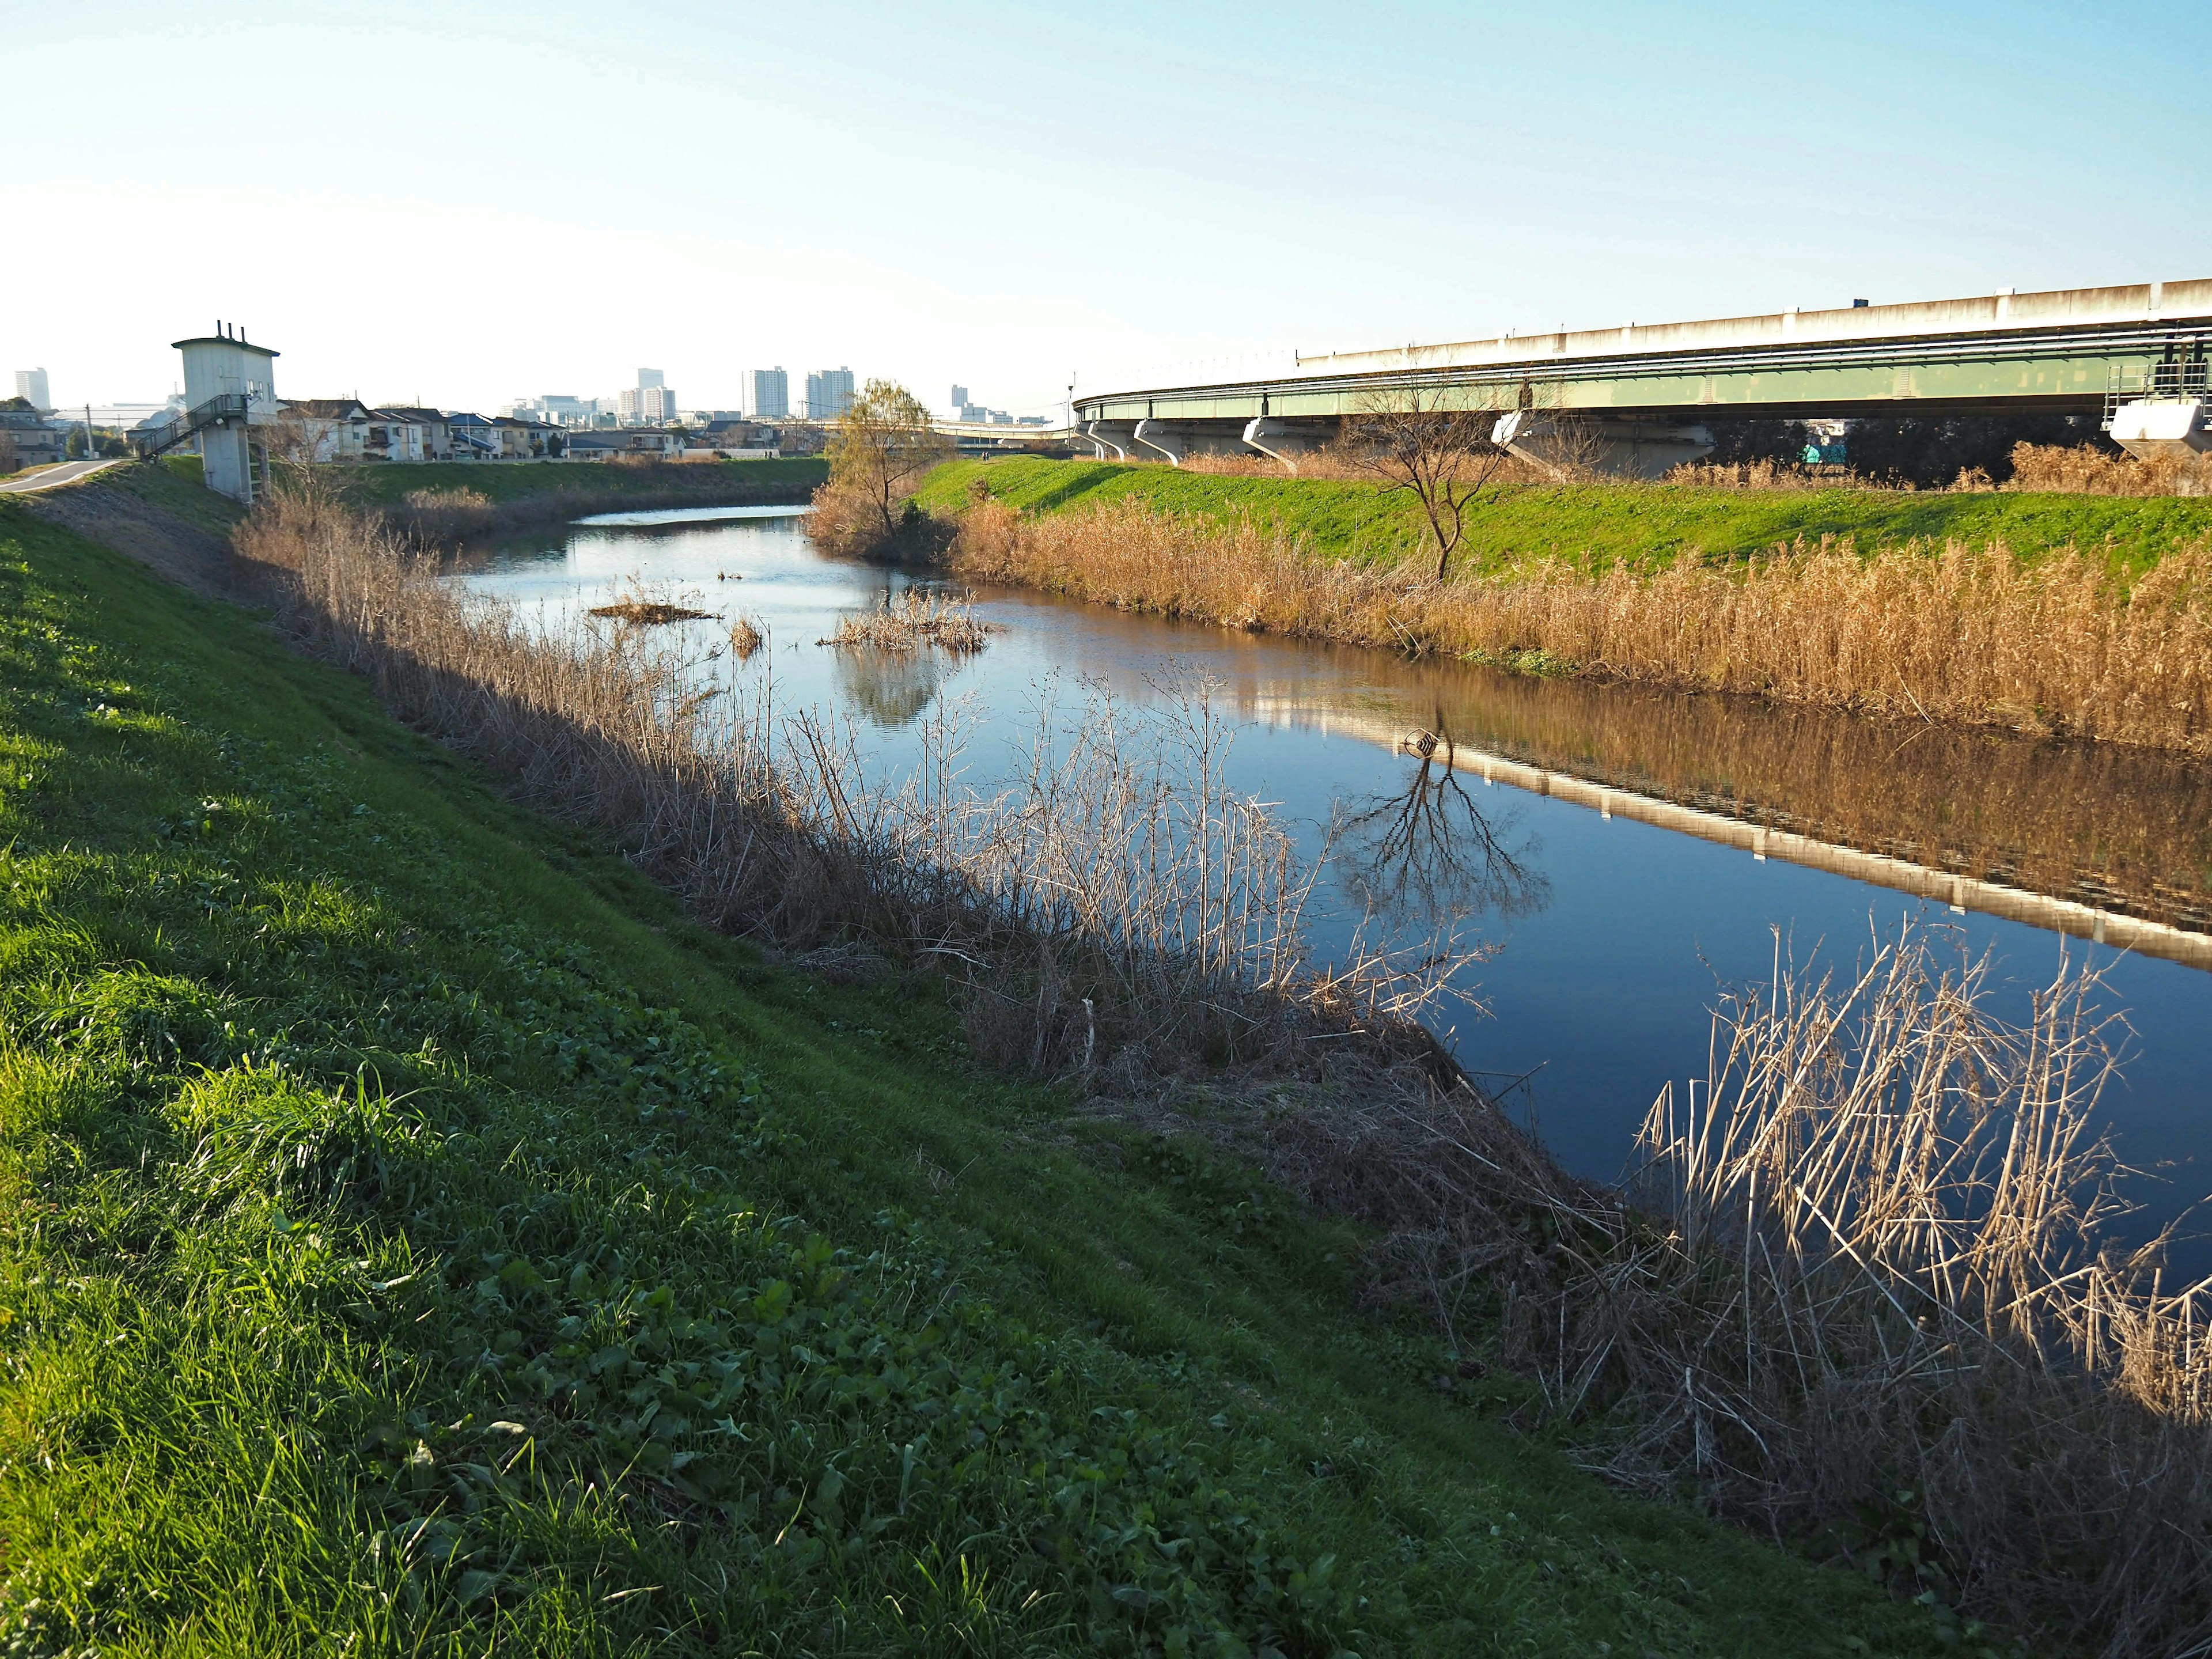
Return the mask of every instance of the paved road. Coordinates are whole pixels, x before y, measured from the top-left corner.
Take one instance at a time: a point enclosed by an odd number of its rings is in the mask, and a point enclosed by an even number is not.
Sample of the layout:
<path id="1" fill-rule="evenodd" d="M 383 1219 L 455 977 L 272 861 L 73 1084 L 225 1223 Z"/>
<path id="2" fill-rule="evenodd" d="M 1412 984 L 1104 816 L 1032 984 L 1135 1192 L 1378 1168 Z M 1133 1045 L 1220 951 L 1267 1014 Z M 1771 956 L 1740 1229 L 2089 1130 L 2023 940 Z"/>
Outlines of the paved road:
<path id="1" fill-rule="evenodd" d="M 121 465 L 122 457 L 69 462 L 15 479 L 0 480 L 0 493 L 31 493 L 75 482 L 111 466 Z"/>

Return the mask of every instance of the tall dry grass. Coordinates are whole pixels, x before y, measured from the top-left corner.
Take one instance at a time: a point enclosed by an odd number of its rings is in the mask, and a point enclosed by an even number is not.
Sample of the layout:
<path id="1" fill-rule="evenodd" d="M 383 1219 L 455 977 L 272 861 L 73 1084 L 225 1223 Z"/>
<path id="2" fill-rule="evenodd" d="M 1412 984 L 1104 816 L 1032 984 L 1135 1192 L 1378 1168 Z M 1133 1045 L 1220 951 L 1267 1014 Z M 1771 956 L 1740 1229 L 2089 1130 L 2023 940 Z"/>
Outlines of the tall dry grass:
<path id="1" fill-rule="evenodd" d="M 441 580 L 437 566 L 325 497 L 276 493 L 235 534 L 241 553 L 281 576 L 285 619 L 313 649 L 367 677 L 395 713 L 482 757 L 533 805 L 602 828 L 709 924 L 786 950 L 949 969 L 963 988 L 971 1036 L 984 1054 L 1042 1076 L 1076 1075 L 1134 1088 L 1203 1061 L 1293 1075 L 1337 1049 L 1420 1078 L 1446 1063 L 1418 1024 L 1469 954 L 1449 939 L 1425 940 L 1407 955 L 1361 946 L 1334 965 L 1309 957 L 1303 918 L 1316 873 L 1271 812 L 1226 783 L 1230 725 L 1198 687 L 1156 715 L 1097 698 L 1063 738 L 1044 713 L 1024 765 L 1002 789 L 978 793 L 964 781 L 959 727 L 941 719 L 921 730 L 924 762 L 903 780 L 872 781 L 850 732 L 823 716 L 715 690 L 687 636 L 635 623 L 625 606 L 577 633 L 546 634 L 519 613 Z"/>
<path id="2" fill-rule="evenodd" d="M 2018 1020 L 1996 1017 L 1991 967 L 1908 925 L 1842 977 L 1799 969 L 1778 949 L 1773 982 L 1723 1000 L 1703 1092 L 1660 1097 L 1646 1125 L 1639 1208 L 1663 1226 L 1614 1225 L 1571 1248 L 1577 1292 L 1527 1315 L 1529 1349 L 1553 1355 L 1540 1374 L 1563 1405 L 1600 1400 L 1631 1425 L 1589 1455 L 1616 1479 L 1665 1490 L 1688 1475 L 1713 1504 L 1915 1588 L 1991 1611 L 2053 1644 L 2114 1656 L 2205 1651 L 2212 1638 L 2212 1366 L 2204 1345 L 2212 1281 L 2162 1291 L 2160 1241 L 2130 1255 L 2106 1243 L 2118 1167 L 2097 1125 L 2121 1027 L 2097 1007 L 2098 975 L 2061 966 Z"/>
<path id="3" fill-rule="evenodd" d="M 2199 495 L 2212 493 L 2212 457 L 2163 455 L 2142 459 L 2090 446 L 2040 446 L 2021 442 L 2011 452 L 2012 476 L 2002 488 L 2014 490 L 2059 492 L 2124 496 Z"/>
<path id="4" fill-rule="evenodd" d="M 1420 1035 L 1453 957 L 1363 952 L 1334 972 L 1308 957 L 1302 932 L 1316 875 L 1267 810 L 1225 785 L 1226 720 L 1205 697 L 1183 697 L 1154 721 L 1102 701 L 1075 721 L 1042 720 L 1023 769 L 994 794 L 965 786 L 957 729 L 939 726 L 910 778 L 876 785 L 834 726 L 715 694 L 666 633 L 626 627 L 556 636 L 439 580 L 432 566 L 326 501 L 276 496 L 237 532 L 240 550 L 274 574 L 279 614 L 302 643 L 366 676 L 393 710 L 482 758 L 524 799 L 601 828 L 710 924 L 763 938 L 828 969 L 938 963 L 962 991 L 978 1054 L 1008 1069 L 1085 1079 L 1094 1093 L 1231 1141 L 1310 1202 L 1373 1224 L 1370 1294 L 1421 1301 L 1458 1343 L 1536 1376 L 1556 1413 L 1611 1430 L 1586 1455 L 1618 1480 L 1680 1491 L 1972 1613 L 2002 1613 L 2037 1645 L 2128 1656 L 2212 1651 L 2212 1448 L 2204 1406 L 2206 1287 L 2162 1293 L 2150 1255 L 2119 1258 L 2100 1243 L 2116 1169 L 2094 1124 L 2112 1058 L 2092 976 L 2062 971 L 2021 1022 L 1992 1016 L 1987 962 L 1948 967 L 1923 936 L 1894 937 L 1842 982 L 1778 965 L 1772 990 L 1723 1002 L 1703 1099 L 1654 1108 L 1635 1204 L 1570 1180 Z M 1171 1107 L 1194 1077 L 1218 1109 L 1193 1120 Z"/>
<path id="5" fill-rule="evenodd" d="M 986 501 L 964 515 L 952 551 L 953 567 L 969 580 L 1039 586 L 1099 603 L 1239 627 L 1381 647 L 1972 724 L 1995 724 L 2199 753 L 2212 752 L 2212 545 L 2176 552 L 2132 580 L 2075 551 L 2023 563 L 2002 547 L 1912 546 L 1861 557 L 1847 542 L 1826 541 L 1729 567 L 1686 558 L 1650 574 L 1619 567 L 1595 574 L 1554 560 L 1438 584 L 1413 568 L 1375 569 L 1319 557 L 1278 531 L 1248 520 L 1227 527 L 1122 501 L 1036 517 Z"/>

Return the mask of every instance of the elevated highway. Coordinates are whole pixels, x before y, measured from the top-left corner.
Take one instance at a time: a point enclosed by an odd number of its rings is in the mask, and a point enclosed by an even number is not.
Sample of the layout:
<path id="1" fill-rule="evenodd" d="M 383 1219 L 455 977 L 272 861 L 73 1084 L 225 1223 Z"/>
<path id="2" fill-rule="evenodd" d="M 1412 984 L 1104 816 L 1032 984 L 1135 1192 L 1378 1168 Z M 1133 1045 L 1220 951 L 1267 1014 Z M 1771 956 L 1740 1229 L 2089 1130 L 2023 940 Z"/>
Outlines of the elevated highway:
<path id="1" fill-rule="evenodd" d="M 1807 418 L 2030 410 L 2100 415 L 2119 441 L 2136 450 L 2212 448 L 2207 376 L 2212 356 L 2212 279 L 1821 310 L 1516 336 L 1297 358 L 1290 371 L 1248 380 L 1139 386 L 1074 399 L 1075 424 L 1103 457 L 1180 462 L 1190 453 L 1268 454 L 1295 471 L 1297 457 L 1337 437 L 1346 419 L 1410 399 L 1497 413 L 1497 440 L 1528 458 L 1556 465 L 1570 456 L 1602 471 L 1651 477 L 1711 451 L 1710 418 Z"/>

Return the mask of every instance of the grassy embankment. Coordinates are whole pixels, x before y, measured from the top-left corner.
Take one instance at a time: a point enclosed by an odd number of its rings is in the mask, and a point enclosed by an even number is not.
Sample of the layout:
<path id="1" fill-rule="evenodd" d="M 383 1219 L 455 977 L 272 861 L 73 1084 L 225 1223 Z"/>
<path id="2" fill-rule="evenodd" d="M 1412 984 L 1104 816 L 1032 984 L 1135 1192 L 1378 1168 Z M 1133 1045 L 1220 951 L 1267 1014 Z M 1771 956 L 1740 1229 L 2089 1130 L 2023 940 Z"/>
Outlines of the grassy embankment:
<path id="1" fill-rule="evenodd" d="M 1013 459 L 947 465 L 925 482 L 921 507 L 959 520 L 951 562 L 972 580 L 1036 586 L 1124 608 L 1543 672 L 1626 679 L 1972 725 L 1996 725 L 2197 753 L 2212 752 L 2212 500 L 1857 491 L 1811 492 L 1637 485 L 1520 488 L 1480 509 L 1446 580 L 1405 521 L 1411 507 L 1362 483 L 1186 475 L 1168 470 Z"/>
<path id="2" fill-rule="evenodd" d="M 1090 1650 L 1284 1654 L 1913 1651 L 1935 1645 L 1926 1615 L 1681 1512 L 1614 1497 L 1496 1421 L 1515 1385 L 1462 1379 L 1425 1338 L 1348 1309 L 1355 1240 L 1209 1156 L 1067 1119 L 1057 1097 L 979 1076 L 947 1012 L 902 989 L 813 983 L 700 931 L 605 848 L 507 805 L 471 768 L 386 720 L 356 682 L 289 655 L 239 611 L 186 595 L 18 507 L 0 507 L 0 816 L 6 844 L 0 997 L 0 1635 L 109 1653 L 785 1651 Z"/>
<path id="3" fill-rule="evenodd" d="M 817 457 L 656 464 L 443 463 L 329 465 L 314 468 L 318 480 L 350 504 L 431 541 L 443 542 L 561 521 L 592 513 L 671 507 L 802 504 L 828 476 L 827 463 Z M 201 481 L 198 456 L 165 457 L 168 470 L 194 484 Z"/>
<path id="4" fill-rule="evenodd" d="M 1948 493 L 1861 489 L 1752 489 L 1653 483 L 1520 486 L 1475 515 L 1462 559 L 1469 574 L 1504 570 L 1533 558 L 1558 559 L 1583 570 L 1660 568 L 1690 550 L 1730 560 L 1822 537 L 1850 538 L 1863 554 L 1916 542 L 1985 547 L 1998 543 L 2024 558 L 2068 547 L 2102 551 L 2116 570 L 2137 571 L 2166 552 L 2212 538 L 2212 497 L 2137 498 L 2015 492 Z M 1302 539 L 1316 553 L 1365 564 L 1392 564 L 1422 546 L 1425 531 L 1407 496 L 1383 496 L 1378 485 L 1353 481 L 1211 475 L 1157 466 L 1011 458 L 951 462 L 934 471 L 915 498 L 926 510 L 950 518 L 965 508 L 971 483 L 986 479 L 994 497 L 1024 513 L 1049 513 L 1100 503 L 1129 501 L 1227 526 L 1243 518 Z"/>

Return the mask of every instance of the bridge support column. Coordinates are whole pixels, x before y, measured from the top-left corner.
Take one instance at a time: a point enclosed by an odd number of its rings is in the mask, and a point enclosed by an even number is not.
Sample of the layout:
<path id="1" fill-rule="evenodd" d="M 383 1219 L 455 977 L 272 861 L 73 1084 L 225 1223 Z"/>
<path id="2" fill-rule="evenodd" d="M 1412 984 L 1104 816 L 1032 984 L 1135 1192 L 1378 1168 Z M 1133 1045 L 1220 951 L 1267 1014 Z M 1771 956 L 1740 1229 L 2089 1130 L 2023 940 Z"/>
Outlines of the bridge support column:
<path id="1" fill-rule="evenodd" d="M 1165 458 L 1174 465 L 1180 466 L 1188 449 L 1185 435 L 1165 423 L 1148 419 L 1137 422 L 1133 435 L 1135 443 Z"/>
<path id="2" fill-rule="evenodd" d="M 1096 447 L 1099 459 L 1125 463 L 1129 458 L 1129 451 L 1133 443 L 1137 422 L 1094 420 L 1086 423 L 1083 429 L 1085 436 Z"/>
<path id="3" fill-rule="evenodd" d="M 1243 430 L 1242 443 L 1280 465 L 1294 476 L 1299 472 L 1298 457 L 1322 447 L 1325 436 L 1290 426 L 1281 419 L 1262 416 L 1249 421 Z"/>
<path id="4" fill-rule="evenodd" d="M 1712 434 L 1705 426 L 1605 416 L 1562 416 L 1542 411 L 1518 410 L 1502 416 L 1492 428 L 1492 441 L 1513 453 L 1561 474 L 1586 471 L 1656 480 L 1674 466 L 1700 459 L 1715 447 Z"/>

